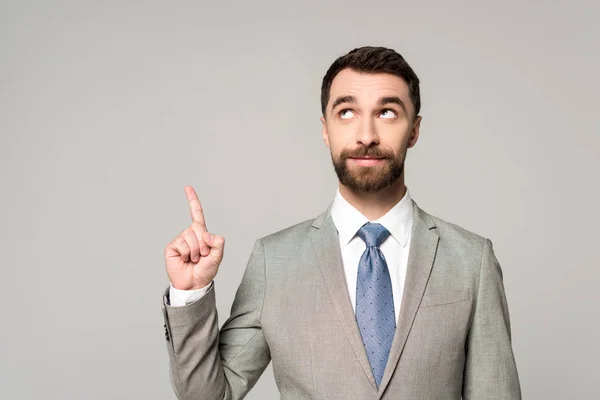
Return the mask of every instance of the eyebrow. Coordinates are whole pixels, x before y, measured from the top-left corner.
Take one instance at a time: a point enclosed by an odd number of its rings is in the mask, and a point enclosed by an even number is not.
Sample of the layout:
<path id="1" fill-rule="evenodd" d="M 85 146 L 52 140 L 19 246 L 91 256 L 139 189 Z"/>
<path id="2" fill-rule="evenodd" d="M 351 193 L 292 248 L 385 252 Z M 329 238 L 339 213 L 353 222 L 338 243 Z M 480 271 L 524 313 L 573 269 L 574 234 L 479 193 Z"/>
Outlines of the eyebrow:
<path id="1" fill-rule="evenodd" d="M 348 96 L 341 96 L 337 98 L 336 99 L 333 103 L 332 106 L 332 110 L 336 108 L 335 107 L 343 103 L 356 103 L 356 100 L 354 96 L 346 95 Z"/>
<path id="2" fill-rule="evenodd" d="M 382 106 L 389 104 L 396 104 L 400 106 L 406 114 L 408 114 L 406 106 L 404 102 L 397 96 L 389 96 L 387 97 L 382 97 L 379 101 L 379 105 Z M 335 107 L 343 103 L 352 103 L 352 104 L 356 103 L 356 97 L 349 95 L 345 96 L 340 96 L 333 102 L 332 107 L 332 112 L 335 108 Z"/>

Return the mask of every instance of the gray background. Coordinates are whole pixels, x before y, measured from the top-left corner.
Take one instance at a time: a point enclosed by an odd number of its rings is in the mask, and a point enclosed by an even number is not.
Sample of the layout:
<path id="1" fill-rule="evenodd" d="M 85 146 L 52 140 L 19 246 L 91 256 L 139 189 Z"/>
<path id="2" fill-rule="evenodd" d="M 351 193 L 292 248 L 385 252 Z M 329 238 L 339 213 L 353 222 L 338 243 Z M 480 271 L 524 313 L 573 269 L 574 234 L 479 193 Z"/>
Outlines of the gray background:
<path id="1" fill-rule="evenodd" d="M 491 1 L 272 2 L 13 1 L 0 4 L 0 235 L 1 257 L 0 399 L 156 399 L 175 398 L 170 387 L 160 299 L 167 282 L 163 259 L 164 246 L 190 223 L 183 185 L 194 185 L 204 206 L 209 230 L 226 237 L 226 254 L 216 281 L 220 324 L 225 320 L 255 239 L 319 214 L 333 198 L 337 182 L 320 130 L 319 92 L 321 79 L 333 59 L 355 47 L 368 44 L 390 46 L 405 56 L 422 81 L 423 118 L 420 141 L 408 152 L 406 181 L 413 197 L 426 211 L 490 238 L 503 268 L 513 328 L 513 344 L 525 399 L 597 399 L 600 349 L 598 232 L 599 128 L 598 120 L 600 7 L 596 1 Z M 249 396 L 250 400 L 278 398 L 270 366 Z"/>

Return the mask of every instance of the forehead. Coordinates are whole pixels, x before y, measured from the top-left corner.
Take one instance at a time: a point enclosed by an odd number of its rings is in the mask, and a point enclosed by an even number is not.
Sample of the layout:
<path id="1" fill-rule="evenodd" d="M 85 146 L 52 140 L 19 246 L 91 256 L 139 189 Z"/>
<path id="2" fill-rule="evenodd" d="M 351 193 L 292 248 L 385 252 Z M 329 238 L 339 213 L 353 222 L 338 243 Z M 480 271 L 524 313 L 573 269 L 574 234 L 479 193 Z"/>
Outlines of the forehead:
<path id="1" fill-rule="evenodd" d="M 331 88 L 329 91 L 329 98 L 331 99 L 338 96 L 353 95 L 360 101 L 362 97 L 365 101 L 373 98 L 378 99 L 382 96 L 397 96 L 404 100 L 409 101 L 408 86 L 403 79 L 394 75 L 386 73 L 372 73 L 358 72 L 347 68 L 340 71 L 335 77 L 331 83 Z"/>
<path id="2" fill-rule="evenodd" d="M 330 90 L 329 103 L 330 103 L 340 96 L 353 95 L 359 103 L 376 103 L 382 97 L 397 96 L 409 107 L 412 105 L 410 99 L 408 86 L 404 80 L 394 75 L 387 73 L 362 73 L 348 68 L 339 72 L 333 80 Z"/>

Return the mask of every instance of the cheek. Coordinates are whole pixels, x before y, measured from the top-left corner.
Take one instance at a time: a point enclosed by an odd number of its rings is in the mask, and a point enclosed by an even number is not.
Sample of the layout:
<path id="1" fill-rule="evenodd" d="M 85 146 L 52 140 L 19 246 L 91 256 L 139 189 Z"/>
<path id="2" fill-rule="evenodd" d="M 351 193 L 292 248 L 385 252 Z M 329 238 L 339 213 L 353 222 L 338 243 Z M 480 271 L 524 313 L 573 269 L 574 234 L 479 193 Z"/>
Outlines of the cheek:
<path id="1" fill-rule="evenodd" d="M 339 127 L 337 127 L 328 130 L 328 138 L 329 146 L 331 150 L 334 154 L 338 153 L 343 148 L 348 145 L 347 141 L 352 138 L 347 130 Z"/>
<path id="2" fill-rule="evenodd" d="M 344 147 L 337 143 L 338 142 L 333 141 L 330 139 L 329 145 L 329 149 L 332 156 L 334 156 L 334 158 L 338 158 Z"/>
<path id="3" fill-rule="evenodd" d="M 381 144 L 387 147 L 395 149 L 404 149 L 407 145 L 410 135 L 410 133 L 405 125 L 406 124 L 388 124 L 383 123 L 378 126 L 378 131 L 380 139 Z"/>

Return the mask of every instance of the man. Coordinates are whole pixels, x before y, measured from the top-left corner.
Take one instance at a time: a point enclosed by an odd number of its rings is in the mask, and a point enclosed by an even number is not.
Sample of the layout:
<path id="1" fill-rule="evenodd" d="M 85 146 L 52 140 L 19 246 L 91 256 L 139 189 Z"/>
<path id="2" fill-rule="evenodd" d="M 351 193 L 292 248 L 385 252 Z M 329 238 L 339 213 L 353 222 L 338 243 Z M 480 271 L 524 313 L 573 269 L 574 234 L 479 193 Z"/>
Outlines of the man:
<path id="1" fill-rule="evenodd" d="M 420 120 L 419 80 L 404 58 L 391 49 L 363 46 L 335 60 L 322 81 L 322 136 L 330 150 L 339 185 L 334 200 L 321 215 L 257 240 L 232 306 L 231 314 L 219 332 L 215 300 L 215 276 L 224 253 L 224 238 L 208 233 L 201 205 L 193 188 L 185 187 L 193 222 L 165 250 L 166 266 L 171 285 L 163 298 L 163 308 L 172 384 L 179 399 L 243 399 L 271 360 L 281 399 L 475 399 L 521 399 L 520 386 L 512 350 L 509 316 L 500 267 L 490 240 L 424 212 L 411 197 L 404 181 L 404 163 L 407 151 L 418 142 Z"/>

